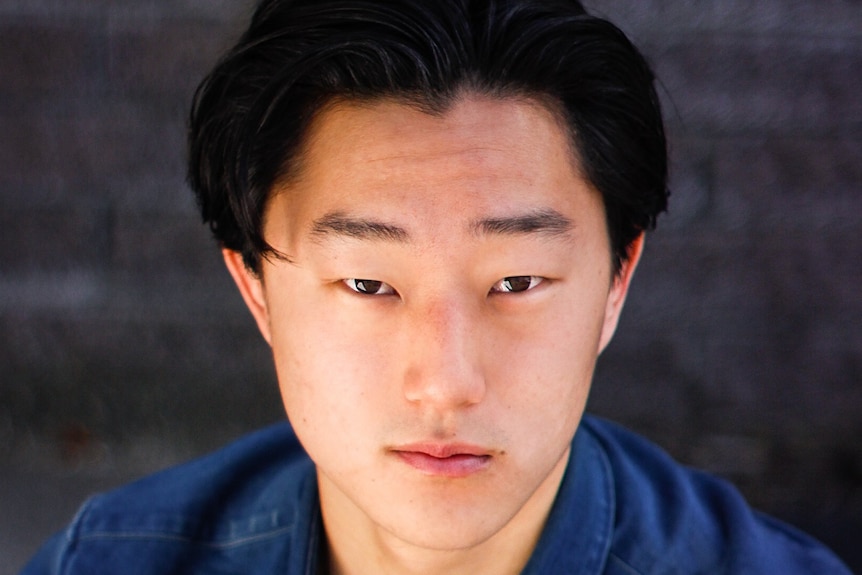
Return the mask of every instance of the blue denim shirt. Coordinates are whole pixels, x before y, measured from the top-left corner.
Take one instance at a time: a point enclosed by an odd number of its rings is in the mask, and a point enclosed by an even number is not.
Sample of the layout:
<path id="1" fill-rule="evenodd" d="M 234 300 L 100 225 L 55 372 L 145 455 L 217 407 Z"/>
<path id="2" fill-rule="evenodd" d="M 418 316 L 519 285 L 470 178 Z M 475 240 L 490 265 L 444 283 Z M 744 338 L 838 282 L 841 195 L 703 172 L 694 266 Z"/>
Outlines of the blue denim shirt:
<path id="1" fill-rule="evenodd" d="M 86 502 L 69 527 L 46 543 L 22 574 L 92 575 L 109 574 L 135 575 L 211 573 L 316 575 L 323 536 L 314 467 L 286 423 L 251 435 L 207 457 L 149 477 Z M 608 422 L 586 416 L 575 437 L 569 465 L 544 530 L 523 574 L 619 575 L 689 573 L 851 575 L 848 569 L 828 550 L 796 530 L 751 510 L 734 488 L 719 479 L 681 467 L 649 442 Z"/>

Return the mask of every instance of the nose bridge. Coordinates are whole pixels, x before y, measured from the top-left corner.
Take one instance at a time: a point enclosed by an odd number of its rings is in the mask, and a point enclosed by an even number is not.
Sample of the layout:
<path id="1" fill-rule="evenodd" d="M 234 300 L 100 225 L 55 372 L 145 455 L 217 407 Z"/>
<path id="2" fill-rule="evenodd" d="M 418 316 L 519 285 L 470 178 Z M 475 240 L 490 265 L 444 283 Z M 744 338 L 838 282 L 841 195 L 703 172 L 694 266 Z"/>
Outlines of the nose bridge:
<path id="1" fill-rule="evenodd" d="M 409 356 L 404 385 L 406 398 L 412 402 L 422 402 L 446 407 L 463 406 L 480 402 L 484 395 L 485 385 L 479 357 L 480 347 L 478 343 L 478 313 L 466 298 L 460 298 L 456 295 L 441 295 L 418 307 L 411 315 L 412 319 Z"/>

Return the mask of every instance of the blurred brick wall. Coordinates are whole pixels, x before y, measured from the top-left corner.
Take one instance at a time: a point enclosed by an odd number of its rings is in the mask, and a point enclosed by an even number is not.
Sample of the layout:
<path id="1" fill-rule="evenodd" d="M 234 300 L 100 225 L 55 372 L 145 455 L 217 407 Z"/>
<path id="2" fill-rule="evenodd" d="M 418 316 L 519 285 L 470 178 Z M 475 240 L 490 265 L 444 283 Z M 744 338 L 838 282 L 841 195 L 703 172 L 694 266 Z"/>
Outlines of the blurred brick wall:
<path id="1" fill-rule="evenodd" d="M 793 1 L 594 0 L 587 3 L 619 24 L 647 52 L 661 79 L 673 155 L 672 208 L 650 240 L 616 339 L 601 361 L 590 408 L 647 433 L 683 460 L 732 477 L 755 503 L 812 530 L 843 550 L 862 537 L 862 105 L 862 4 L 854 0 Z M 208 449 L 246 430 L 281 417 L 281 406 L 267 352 L 221 264 L 184 183 L 184 124 L 191 93 L 203 74 L 240 31 L 250 2 L 219 0 L 0 0 L 0 466 L 54 473 L 139 473 Z"/>
<path id="2" fill-rule="evenodd" d="M 724 1 L 595 0 L 588 3 L 613 18 L 646 51 L 662 83 L 673 158 L 671 210 L 650 239 L 615 340 L 602 359 L 591 402 L 593 410 L 641 429 L 684 461 L 731 477 L 754 503 L 817 534 L 844 553 L 862 571 L 862 389 L 862 4 L 851 0 L 799 1 L 790 0 Z"/>
<path id="3" fill-rule="evenodd" d="M 217 250 L 195 212 L 193 199 L 184 182 L 185 124 L 191 94 L 207 69 L 237 35 L 249 13 L 248 2 L 109 0 L 38 2 L 0 2 L 0 281 L 0 451 L 28 447 L 21 442 L 68 442 L 84 433 L 94 444 L 121 445 L 141 437 L 170 440 L 165 455 L 191 442 L 193 450 L 203 449 L 250 426 L 279 417 L 281 409 L 266 351 L 222 267 Z"/>

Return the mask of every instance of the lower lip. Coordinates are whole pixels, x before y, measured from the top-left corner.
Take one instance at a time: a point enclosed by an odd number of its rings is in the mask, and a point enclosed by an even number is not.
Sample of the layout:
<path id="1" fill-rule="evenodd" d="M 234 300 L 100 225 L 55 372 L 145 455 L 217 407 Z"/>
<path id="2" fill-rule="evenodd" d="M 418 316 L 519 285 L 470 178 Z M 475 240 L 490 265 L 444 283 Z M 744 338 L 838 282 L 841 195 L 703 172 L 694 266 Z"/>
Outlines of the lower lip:
<path id="1" fill-rule="evenodd" d="M 465 477 L 484 470 L 489 466 L 491 457 L 487 455 L 479 455 L 459 454 L 442 458 L 435 457 L 422 452 L 402 451 L 395 451 L 396 455 L 403 461 L 412 467 L 429 475 L 453 478 Z"/>

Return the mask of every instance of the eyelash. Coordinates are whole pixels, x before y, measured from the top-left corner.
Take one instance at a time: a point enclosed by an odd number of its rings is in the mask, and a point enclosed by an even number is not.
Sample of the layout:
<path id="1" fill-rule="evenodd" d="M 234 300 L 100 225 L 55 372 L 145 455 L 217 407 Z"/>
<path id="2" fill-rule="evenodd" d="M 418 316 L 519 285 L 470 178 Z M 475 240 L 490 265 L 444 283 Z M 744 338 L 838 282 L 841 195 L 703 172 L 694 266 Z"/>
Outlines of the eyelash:
<path id="1" fill-rule="evenodd" d="M 511 294 L 524 293 L 533 289 L 540 285 L 547 280 L 538 276 L 509 276 L 500 280 L 493 285 L 489 293 Z M 373 296 L 393 295 L 398 293 L 393 288 L 384 282 L 378 280 L 374 280 L 357 278 L 349 278 L 342 281 L 346 286 L 353 291 L 362 295 Z M 522 284 L 525 279 L 529 283 L 522 289 L 512 289 L 514 281 Z"/>

